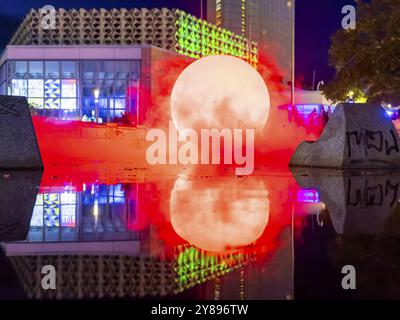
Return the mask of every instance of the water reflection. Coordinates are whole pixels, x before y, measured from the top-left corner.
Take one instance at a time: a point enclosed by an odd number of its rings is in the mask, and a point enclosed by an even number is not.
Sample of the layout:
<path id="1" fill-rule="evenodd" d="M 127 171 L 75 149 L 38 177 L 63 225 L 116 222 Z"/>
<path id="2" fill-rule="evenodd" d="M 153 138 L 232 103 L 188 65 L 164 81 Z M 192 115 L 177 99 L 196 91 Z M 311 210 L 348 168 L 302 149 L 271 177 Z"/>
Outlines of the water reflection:
<path id="1" fill-rule="evenodd" d="M 400 261 L 400 225 L 399 196 L 400 172 L 396 171 L 338 170 L 322 170 L 296 169 L 293 173 L 297 181 L 302 188 L 315 188 L 319 191 L 322 208 L 316 219 L 309 216 L 300 233 L 301 241 L 297 241 L 295 248 L 295 277 L 296 295 L 303 298 L 320 299 L 332 298 L 349 299 L 400 299 L 399 283 L 400 275 L 398 268 Z M 355 266 L 357 274 L 357 290 L 342 290 L 341 283 L 343 276 L 342 267 L 347 265 Z"/>
<path id="2" fill-rule="evenodd" d="M 129 185 L 125 186 L 121 184 L 115 185 L 95 184 L 89 185 L 83 184 L 82 189 L 77 191 L 72 185 L 67 185 L 60 189 L 56 188 L 52 192 L 38 194 L 31 222 L 27 242 L 80 241 L 107 241 L 137 239 L 137 235 L 128 229 L 129 221 L 135 219 L 136 211 L 136 198 L 129 188 Z"/>
<path id="3" fill-rule="evenodd" d="M 11 262 L 17 273 L 29 298 L 39 299 L 44 298 L 118 298 L 162 297 L 169 295 L 175 295 L 213 279 L 220 277 L 245 266 L 252 260 L 248 254 L 229 254 L 221 256 L 208 256 L 194 247 L 183 246 L 176 248 L 177 259 L 173 260 L 161 260 L 151 257 L 116 255 L 72 255 L 14 256 L 10 257 Z M 50 265 L 58 266 L 59 276 L 57 290 L 53 291 L 47 291 L 41 290 L 41 278 L 36 276 L 43 265 Z"/>
<path id="4" fill-rule="evenodd" d="M 45 173 L 38 193 L 41 173 L 1 173 L 0 178 L 1 213 L 0 218 L 2 248 L 4 255 L 0 251 L 0 269 L 13 284 L 19 295 L 15 298 L 132 298 L 147 299 L 164 297 L 178 299 L 239 299 L 400 298 L 400 274 L 397 267 L 400 263 L 400 205 L 399 200 L 400 172 L 374 171 L 340 171 L 296 169 L 293 173 L 282 171 L 257 170 L 254 176 L 245 178 L 211 175 L 150 176 L 145 172 L 124 169 L 117 172 L 83 173 L 72 175 L 69 170 Z M 48 264 L 56 265 L 59 272 L 57 290 L 45 291 L 41 289 L 41 267 Z M 354 265 L 357 271 L 357 291 L 345 291 L 341 287 L 343 265 Z M 11 293 L 0 284 L 0 297 Z"/>
<path id="5" fill-rule="evenodd" d="M 306 189 L 311 188 L 317 189 L 320 196 L 320 201 L 325 205 L 336 232 L 339 234 L 379 234 L 383 232 L 386 223 L 394 207 L 398 202 L 399 197 L 400 173 L 385 171 L 372 171 L 374 172 L 347 170 L 343 171 L 337 170 L 312 170 L 298 169 L 294 171 L 294 176 L 301 187 Z"/>
<path id="6" fill-rule="evenodd" d="M 228 252 L 249 245 L 261 237 L 268 223 L 269 215 L 269 205 L 268 192 L 262 180 L 258 179 L 233 180 L 229 184 L 216 178 L 210 181 L 189 181 L 182 179 L 177 179 L 171 194 L 171 223 L 177 234 L 197 247 L 210 252 Z"/>
<path id="7" fill-rule="evenodd" d="M 45 298 L 108 298 L 129 297 L 140 298 L 163 297 L 198 299 L 284 299 L 293 297 L 292 272 L 291 211 L 292 193 L 298 192 L 291 174 L 286 173 L 280 176 L 261 176 L 249 179 L 233 177 L 208 178 L 193 176 L 185 179 L 172 177 L 142 179 L 130 178 L 124 183 L 115 184 L 96 179 L 80 181 L 53 175 L 44 178 L 34 207 L 31 211 L 29 231 L 23 241 L 11 241 L 3 243 L 2 247 L 18 278 L 25 297 L 38 299 Z M 41 267 L 48 264 L 57 266 L 60 276 L 56 291 L 41 290 Z"/>
<path id="8" fill-rule="evenodd" d="M 11 241 L 24 240 L 27 235 L 32 212 L 35 203 L 35 199 L 38 192 L 42 175 L 42 171 L 0 171 L 0 241 Z"/>

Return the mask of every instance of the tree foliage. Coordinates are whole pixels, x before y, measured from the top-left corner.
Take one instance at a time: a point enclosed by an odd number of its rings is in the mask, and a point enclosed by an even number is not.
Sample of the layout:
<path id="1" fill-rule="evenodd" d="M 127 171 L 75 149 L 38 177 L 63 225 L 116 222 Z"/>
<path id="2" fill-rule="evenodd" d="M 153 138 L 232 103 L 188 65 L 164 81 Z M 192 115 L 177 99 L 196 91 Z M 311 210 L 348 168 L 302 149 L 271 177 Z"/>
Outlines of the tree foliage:
<path id="1" fill-rule="evenodd" d="M 345 101 L 350 91 L 355 93 L 355 98 L 365 94 L 370 102 L 383 102 L 400 104 L 400 0 L 372 0 L 368 2 L 359 0 L 357 10 L 357 25 L 355 30 L 340 30 L 333 36 L 330 51 L 330 64 L 336 68 L 336 74 L 332 82 L 323 87 L 325 95 L 335 101 Z"/>

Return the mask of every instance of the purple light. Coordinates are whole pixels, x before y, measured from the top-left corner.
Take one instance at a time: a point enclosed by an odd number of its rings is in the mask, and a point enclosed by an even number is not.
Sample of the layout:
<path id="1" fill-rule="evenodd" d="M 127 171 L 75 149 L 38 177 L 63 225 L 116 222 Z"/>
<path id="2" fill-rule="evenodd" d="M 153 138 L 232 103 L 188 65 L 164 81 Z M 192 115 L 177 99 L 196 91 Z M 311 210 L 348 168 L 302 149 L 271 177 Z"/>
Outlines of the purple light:
<path id="1" fill-rule="evenodd" d="M 306 189 L 302 189 L 297 192 L 297 201 L 301 203 L 320 203 L 320 199 L 319 192 L 316 190 L 312 189 L 310 190 Z"/>

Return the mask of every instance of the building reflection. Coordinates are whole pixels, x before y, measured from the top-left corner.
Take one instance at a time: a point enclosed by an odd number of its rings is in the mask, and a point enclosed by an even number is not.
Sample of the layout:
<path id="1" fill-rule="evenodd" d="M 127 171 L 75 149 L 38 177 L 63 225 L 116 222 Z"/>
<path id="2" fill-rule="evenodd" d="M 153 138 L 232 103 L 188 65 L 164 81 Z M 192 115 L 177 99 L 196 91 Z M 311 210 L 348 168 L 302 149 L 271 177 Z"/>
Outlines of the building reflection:
<path id="1" fill-rule="evenodd" d="M 400 232 L 399 198 L 400 174 L 395 170 L 356 170 L 294 169 L 293 174 L 300 186 L 304 188 L 315 188 L 319 190 L 320 200 L 325 206 L 319 217 L 319 223 L 315 224 L 315 217 L 309 215 L 300 233 L 295 246 L 295 276 L 296 296 L 303 299 L 399 299 L 399 293 L 398 287 L 400 276 L 397 266 L 400 262 L 399 256 Z M 342 268 L 347 265 L 354 266 L 356 273 L 357 290 L 343 290 L 341 285 L 343 277 Z"/>
<path id="2" fill-rule="evenodd" d="M 27 297 L 35 299 L 121 298 L 147 299 L 152 298 L 235 300 L 243 299 L 388 298 L 398 297 L 398 276 L 400 224 L 399 193 L 400 174 L 396 172 L 334 171 L 302 171 L 293 173 L 301 188 L 290 175 L 283 173 L 247 178 L 225 177 L 167 177 L 157 181 L 137 176 L 131 172 L 131 181 L 113 185 L 114 177 L 104 184 L 96 178 L 78 182 L 63 178 L 52 182 L 53 175 L 45 177 L 38 196 L 35 187 L 39 181 L 35 178 L 25 186 L 22 176 L 11 176 L 0 183 L 10 193 L 1 202 L 6 206 L 8 197 L 21 202 L 27 199 L 32 202 L 20 213 L 18 237 L 7 238 L 3 232 L 2 247 L 16 274 Z M 57 266 L 57 291 L 44 291 L 41 286 L 41 267 L 48 264 Z M 344 291 L 340 286 L 343 275 L 340 271 L 344 265 L 354 265 L 357 271 L 357 292 Z M 29 215 L 26 210 L 33 212 L 29 225 Z M 2 220 L 12 216 L 3 214 Z M 9 186 L 15 186 L 13 194 Z"/>
<path id="3" fill-rule="evenodd" d="M 156 258 L 141 256 L 115 255 L 67 255 L 13 256 L 9 258 L 17 273 L 27 294 L 30 299 L 55 298 L 59 299 L 100 298 L 133 298 L 173 296 L 185 291 L 193 287 L 225 275 L 248 264 L 252 258 L 250 254 L 229 254 L 218 256 L 210 256 L 189 245 L 185 245 L 175 248 L 176 259 L 160 260 Z M 40 272 L 43 265 L 50 265 L 57 266 L 58 274 L 57 289 L 48 291 L 42 290 Z"/>
<path id="4" fill-rule="evenodd" d="M 74 241 L 102 241 L 133 240 L 138 239 L 138 234 L 127 229 L 129 219 L 135 219 L 136 212 L 136 201 L 135 197 L 127 198 L 126 193 L 122 184 L 115 185 L 93 184 L 88 186 L 84 185 L 82 191 L 77 192 L 73 190 L 72 186 L 65 186 L 63 192 L 57 192 L 38 194 L 30 225 L 27 242 L 52 242 L 57 241 L 61 242 Z"/>
<path id="5" fill-rule="evenodd" d="M 52 298 L 139 298 L 166 297 L 204 299 L 255 299 L 262 298 L 279 299 L 293 296 L 291 238 L 290 219 L 282 214 L 282 207 L 289 208 L 288 184 L 292 183 L 289 177 L 285 183 L 276 183 L 283 178 L 254 178 L 245 180 L 236 178 L 186 180 L 171 178 L 161 182 L 135 182 L 116 184 L 94 182 L 90 183 L 49 183 L 50 179 L 46 177 L 46 184 L 41 186 L 40 192 L 37 196 L 26 240 L 2 243 L 3 248 L 17 274 L 26 295 L 32 299 Z M 41 286 L 41 268 L 45 265 L 55 265 L 57 270 L 57 290 L 44 291 Z M 188 212 L 193 214 L 193 221 L 200 223 L 191 224 Z M 203 203 L 202 208 L 196 209 L 197 203 Z M 281 197 L 286 191 L 286 199 Z"/>

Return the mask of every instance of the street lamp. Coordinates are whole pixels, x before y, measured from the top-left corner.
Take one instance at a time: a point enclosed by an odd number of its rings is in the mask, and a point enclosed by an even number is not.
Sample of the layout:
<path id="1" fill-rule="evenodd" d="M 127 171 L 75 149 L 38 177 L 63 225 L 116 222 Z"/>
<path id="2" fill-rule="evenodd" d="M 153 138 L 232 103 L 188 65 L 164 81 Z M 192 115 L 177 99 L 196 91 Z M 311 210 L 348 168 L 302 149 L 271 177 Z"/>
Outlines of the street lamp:
<path id="1" fill-rule="evenodd" d="M 100 91 L 98 88 L 95 88 L 93 92 L 95 99 L 96 100 L 98 100 L 99 99 Z"/>
<path id="2" fill-rule="evenodd" d="M 323 85 L 324 85 L 324 81 L 323 80 L 319 82 L 317 86 L 317 91 L 320 91 L 320 86 Z"/>
<path id="3" fill-rule="evenodd" d="M 354 103 L 354 91 L 349 91 L 348 93 L 348 97 L 349 97 L 347 102 L 352 103 Z"/>
<path id="4" fill-rule="evenodd" d="M 98 122 L 98 105 L 100 92 L 99 88 L 95 88 L 93 92 L 95 100 L 95 122 Z"/>

